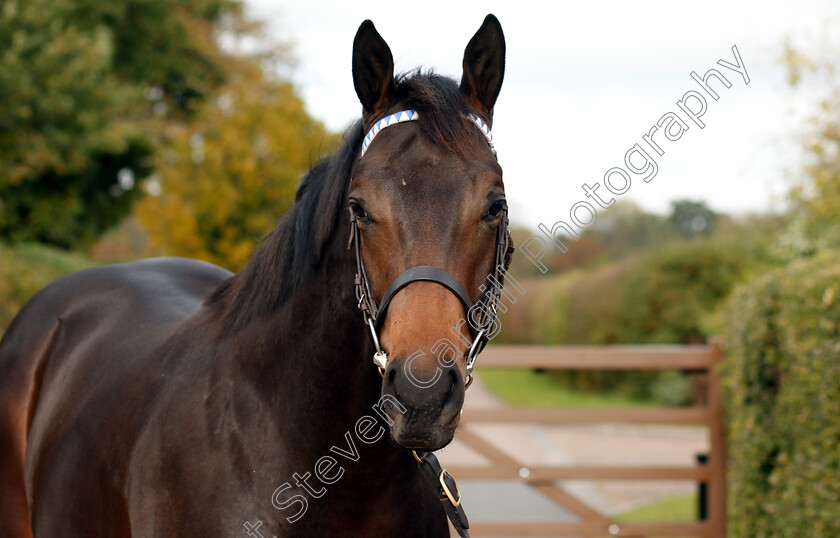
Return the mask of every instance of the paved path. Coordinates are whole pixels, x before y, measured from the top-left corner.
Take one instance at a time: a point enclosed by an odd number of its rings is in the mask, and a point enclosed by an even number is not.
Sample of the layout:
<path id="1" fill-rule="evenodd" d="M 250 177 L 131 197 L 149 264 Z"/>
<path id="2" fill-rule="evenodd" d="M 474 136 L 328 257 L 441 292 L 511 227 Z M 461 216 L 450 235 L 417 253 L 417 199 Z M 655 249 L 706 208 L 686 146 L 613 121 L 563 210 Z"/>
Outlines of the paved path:
<path id="1" fill-rule="evenodd" d="M 693 465 L 696 453 L 708 451 L 708 437 L 706 429 L 691 427 L 616 425 L 568 426 L 557 427 L 511 424 L 474 424 L 470 429 L 524 465 L 550 464 L 555 465 L 586 464 L 623 465 Z M 460 480 L 459 485 L 471 521 L 574 521 L 575 517 L 523 484 L 509 481 L 474 481 Z M 694 482 L 620 482 L 566 481 L 562 486 L 595 509 L 610 515 L 621 513 L 671 496 L 696 491 Z M 465 465 L 487 465 L 488 461 L 459 441 L 456 433 L 456 440 L 437 454 L 444 466 Z M 467 392 L 466 405 L 468 409 L 500 407 L 500 403 L 477 379 Z"/>

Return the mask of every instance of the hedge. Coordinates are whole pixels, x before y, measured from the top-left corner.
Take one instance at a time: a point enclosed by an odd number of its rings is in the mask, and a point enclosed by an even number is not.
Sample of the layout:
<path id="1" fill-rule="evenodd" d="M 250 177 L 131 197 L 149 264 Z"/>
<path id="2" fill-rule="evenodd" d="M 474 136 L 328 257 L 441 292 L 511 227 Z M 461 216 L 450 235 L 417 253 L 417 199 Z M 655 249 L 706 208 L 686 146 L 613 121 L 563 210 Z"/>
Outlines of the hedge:
<path id="1" fill-rule="evenodd" d="M 753 250 L 726 240 L 699 239 L 661 245 L 639 255 L 597 268 L 579 269 L 547 278 L 524 281 L 523 285 L 528 292 L 501 316 L 502 329 L 497 343 L 525 343 L 587 345 L 658 343 L 676 344 L 699 340 L 708 334 L 716 333 L 719 328 L 712 318 L 720 303 L 738 283 L 746 281 L 757 257 Z"/>
<path id="2" fill-rule="evenodd" d="M 723 366 L 724 392 L 729 434 L 730 530 L 732 536 L 751 538 L 777 536 L 840 537 L 840 253 L 836 252 L 797 262 L 753 281 L 733 292 L 726 309 L 727 329 L 725 333 L 727 356 Z"/>
<path id="3" fill-rule="evenodd" d="M 746 281 L 752 264 L 757 257 L 754 250 L 729 240 L 711 238 L 667 243 L 632 257 L 597 268 L 578 269 L 552 277 L 522 282 L 527 292 L 499 318 L 503 328 L 494 343 L 562 345 L 666 344 L 697 343 L 720 329 L 714 314 L 721 302 L 738 283 Z M 689 382 L 678 372 L 565 370 L 547 373 L 565 386 L 584 391 L 609 391 L 636 398 L 653 397 L 664 405 L 688 404 L 691 394 Z"/>

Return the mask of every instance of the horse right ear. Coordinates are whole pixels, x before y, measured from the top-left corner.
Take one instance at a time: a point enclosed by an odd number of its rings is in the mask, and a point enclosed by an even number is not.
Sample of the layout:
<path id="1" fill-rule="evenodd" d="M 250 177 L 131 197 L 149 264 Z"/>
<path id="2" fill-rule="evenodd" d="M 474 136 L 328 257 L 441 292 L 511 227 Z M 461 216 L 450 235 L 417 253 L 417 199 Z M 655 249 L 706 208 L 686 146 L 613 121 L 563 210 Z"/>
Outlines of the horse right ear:
<path id="1" fill-rule="evenodd" d="M 395 95 L 394 68 L 392 53 L 387 44 L 377 31 L 370 20 L 365 20 L 360 26 L 354 39 L 352 71 L 355 90 L 364 109 L 363 120 L 368 124 L 368 119 L 379 115 L 388 109 Z"/>
<path id="2" fill-rule="evenodd" d="M 483 115 L 486 122 L 492 123 L 493 108 L 500 91 L 504 76 L 505 64 L 505 39 L 500 23 L 494 15 L 488 13 L 482 25 L 467 45 L 463 60 L 463 74 L 460 87 L 462 92 L 474 108 Z"/>

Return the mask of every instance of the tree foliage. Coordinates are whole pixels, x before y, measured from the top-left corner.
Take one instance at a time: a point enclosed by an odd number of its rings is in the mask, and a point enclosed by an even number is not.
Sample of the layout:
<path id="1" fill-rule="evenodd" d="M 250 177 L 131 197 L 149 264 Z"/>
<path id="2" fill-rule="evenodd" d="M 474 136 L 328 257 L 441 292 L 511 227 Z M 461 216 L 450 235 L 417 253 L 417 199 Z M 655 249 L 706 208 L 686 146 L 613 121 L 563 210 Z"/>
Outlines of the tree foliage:
<path id="1" fill-rule="evenodd" d="M 693 201 L 689 200 L 679 200 L 671 202 L 672 208 L 672 212 L 668 219 L 668 222 L 673 232 L 679 236 L 688 238 L 700 235 L 708 236 L 713 232 L 716 224 L 718 215 L 706 206 L 704 202 Z"/>
<path id="2" fill-rule="evenodd" d="M 700 343 L 721 329 L 719 306 L 735 286 L 749 278 L 752 268 L 763 263 L 763 246 L 757 243 L 744 244 L 736 237 L 717 235 L 666 242 L 602 267 L 579 269 L 554 276 L 522 282 L 526 292 L 499 317 L 502 327 L 496 341 L 500 343 L 558 345 L 676 344 Z M 683 377 L 672 373 L 572 370 L 551 372 L 547 374 L 567 386 L 580 390 L 610 391 L 632 396 L 654 396 L 656 400 L 666 405 L 686 403 L 690 386 Z"/>
<path id="3" fill-rule="evenodd" d="M 616 261 L 649 250 L 665 243 L 703 236 L 708 237 L 715 233 L 717 225 L 728 222 L 724 215 L 720 215 L 709 208 L 704 201 L 681 200 L 672 202 L 671 213 L 667 216 L 648 213 L 632 201 L 618 202 L 600 214 L 596 222 L 591 228 L 581 232 L 578 238 L 567 237 L 565 241 L 568 249 L 564 252 L 557 248 L 540 231 L 535 234 L 546 242 L 547 251 L 543 254 L 539 261 L 547 270 L 544 275 L 548 276 L 582 267 L 591 267 L 611 261 Z M 511 270 L 516 275 L 527 277 L 542 276 L 541 270 L 528 255 L 521 253 L 514 258 Z M 535 233 L 523 228 L 513 228 L 512 233 L 515 245 L 526 245 Z M 533 243 L 526 246 L 532 258 L 539 254 L 539 243 Z"/>
<path id="4" fill-rule="evenodd" d="M 117 2 L 102 0 L 6 0 L 0 7 L 0 221 L 0 240 L 12 241 L 35 240 L 68 248 L 89 245 L 101 232 L 127 214 L 137 193 L 132 184 L 150 171 L 149 162 L 159 131 L 167 122 L 188 120 L 189 110 L 223 82 L 231 59 L 217 43 L 222 30 L 240 28 L 231 21 L 241 20 L 239 0 L 129 0 Z"/>
<path id="5" fill-rule="evenodd" d="M 612 259 L 620 259 L 631 253 L 640 251 L 667 240 L 670 230 L 661 216 L 645 212 L 641 207 L 631 201 L 619 201 L 600 215 L 591 232 L 605 245 Z"/>
<path id="6" fill-rule="evenodd" d="M 816 100 L 802 140 L 805 158 L 789 197 L 793 205 L 791 223 L 786 233 L 782 237 L 783 248 L 795 256 L 812 254 L 819 250 L 836 248 L 840 243 L 840 59 L 840 40 L 836 39 L 838 21 L 829 21 L 825 23 L 828 31 L 816 47 L 798 46 L 788 42 L 784 50 L 783 61 L 788 71 L 788 80 L 794 90 L 806 95 L 810 101 Z"/>
<path id="7" fill-rule="evenodd" d="M 198 258 L 231 268 L 240 268 L 251 256 L 260 238 L 272 228 L 277 218 L 292 204 L 299 177 L 326 150 L 330 149 L 338 138 L 327 134 L 323 126 L 309 116 L 291 84 L 266 77 L 260 70 L 251 68 L 238 73 L 216 98 L 198 106 L 195 122 L 169 128 L 167 138 L 155 162 L 157 173 L 146 185 L 152 195 L 138 205 L 137 214 L 150 236 L 153 247 L 160 253 Z"/>

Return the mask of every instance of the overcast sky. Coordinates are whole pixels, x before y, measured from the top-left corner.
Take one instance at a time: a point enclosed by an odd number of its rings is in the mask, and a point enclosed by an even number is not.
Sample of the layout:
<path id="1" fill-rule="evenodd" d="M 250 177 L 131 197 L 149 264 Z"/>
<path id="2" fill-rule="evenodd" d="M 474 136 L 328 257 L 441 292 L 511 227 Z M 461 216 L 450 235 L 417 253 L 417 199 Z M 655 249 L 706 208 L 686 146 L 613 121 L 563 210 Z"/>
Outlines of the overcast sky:
<path id="1" fill-rule="evenodd" d="M 642 138 L 666 112 L 680 112 L 676 103 L 688 90 L 700 90 L 689 74 L 716 68 L 733 84 L 728 90 L 712 82 L 721 97 L 716 102 L 709 98 L 702 131 L 694 122 L 678 141 L 663 141 L 664 156 L 656 156 L 658 175 L 647 184 L 635 175 L 628 191 L 616 199 L 631 199 L 650 211 L 665 213 L 673 199 L 705 200 L 714 210 L 737 213 L 777 208 L 800 158 L 796 139 L 807 105 L 787 88 L 779 59 L 785 37 L 806 38 L 823 30 L 825 21 L 840 16 L 840 3 L 827 1 L 797 2 L 534 2 L 519 0 L 468 2 L 301 1 L 247 0 L 253 12 L 270 23 L 272 33 L 292 43 L 297 65 L 292 73 L 311 113 L 335 130 L 343 130 L 362 111 L 353 89 L 350 69 L 352 41 L 359 24 L 369 17 L 392 49 L 398 73 L 421 65 L 460 79 L 463 49 L 488 12 L 496 14 L 503 27 L 508 47 L 504 85 L 496 105 L 493 131 L 514 221 L 532 226 L 568 218 L 570 208 L 585 197 L 581 184 L 601 182 L 606 171 L 623 164 L 625 153 L 637 142 L 648 150 Z M 716 64 L 720 58 L 734 64 L 732 46 L 736 44 L 750 79 L 748 86 L 739 74 Z"/>

